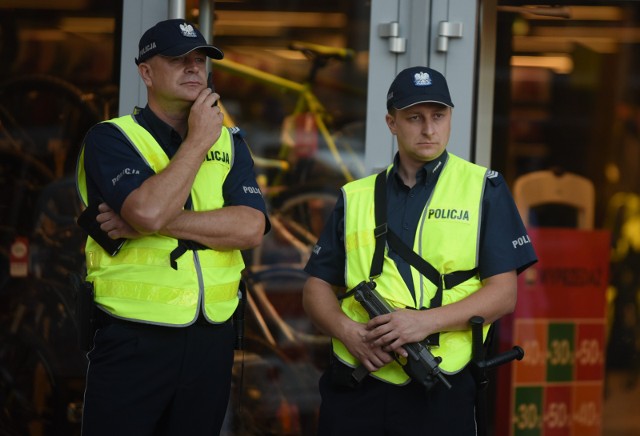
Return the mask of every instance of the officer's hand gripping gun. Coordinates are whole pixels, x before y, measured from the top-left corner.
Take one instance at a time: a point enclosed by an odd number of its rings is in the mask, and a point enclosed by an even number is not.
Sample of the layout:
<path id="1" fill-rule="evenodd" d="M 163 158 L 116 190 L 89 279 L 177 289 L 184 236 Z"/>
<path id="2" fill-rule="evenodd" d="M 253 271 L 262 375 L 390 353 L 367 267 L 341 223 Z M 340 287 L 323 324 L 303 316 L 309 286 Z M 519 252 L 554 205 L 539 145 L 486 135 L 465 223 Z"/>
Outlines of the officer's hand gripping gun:
<path id="1" fill-rule="evenodd" d="M 419 342 L 411 343 L 402 346 L 407 351 L 408 355 L 406 364 L 402 365 L 404 371 L 414 380 L 422 384 L 428 390 L 434 386 L 437 381 L 442 382 L 446 387 L 450 389 L 451 385 L 441 372 L 439 366 L 442 359 L 434 356 L 427 347 L 427 340 Z M 376 284 L 372 281 L 367 282 L 363 281 L 353 289 L 354 297 L 365 309 L 371 318 L 384 314 L 393 312 L 394 310 L 379 294 L 375 289 Z M 357 382 L 361 381 L 368 372 L 364 366 L 359 366 L 354 372 L 352 376 Z"/>

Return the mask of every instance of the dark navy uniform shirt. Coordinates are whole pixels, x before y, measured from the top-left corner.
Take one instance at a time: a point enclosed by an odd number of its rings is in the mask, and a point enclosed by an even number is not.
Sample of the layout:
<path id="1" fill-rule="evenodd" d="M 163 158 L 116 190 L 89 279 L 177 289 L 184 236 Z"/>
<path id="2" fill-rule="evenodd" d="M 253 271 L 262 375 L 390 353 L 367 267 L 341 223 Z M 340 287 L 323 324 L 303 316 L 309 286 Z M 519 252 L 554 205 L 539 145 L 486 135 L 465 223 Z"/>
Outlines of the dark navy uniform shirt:
<path id="1" fill-rule="evenodd" d="M 87 178 L 88 201 L 92 203 L 99 199 L 105 202 L 119 214 L 124 201 L 131 192 L 141 186 L 144 181 L 155 174 L 131 144 L 115 126 L 110 123 L 100 123 L 93 127 L 88 133 L 85 139 L 84 161 Z M 266 225 L 265 233 L 270 227 L 266 212 L 266 207 L 255 178 L 252 159 L 247 145 L 238 131 L 232 135 L 234 151 L 233 165 L 223 185 L 223 194 L 225 206 L 245 205 L 261 211 L 265 214 Z M 137 122 L 149 132 L 160 145 L 170 159 L 174 156 L 183 140 L 173 128 L 160 119 L 147 106 L 143 109 L 136 108 L 134 115 Z M 184 207 L 190 208 L 189 201 Z"/>
<path id="2" fill-rule="evenodd" d="M 487 181 L 483 198 L 479 250 L 479 275 L 482 280 L 501 273 L 515 270 L 519 273 L 538 260 L 531 243 L 518 244 L 527 233 L 511 194 L 502 176 L 493 171 Z M 417 172 L 416 183 L 411 189 L 404 184 L 397 173 L 398 155 L 396 155 L 393 168 L 388 178 L 387 189 L 387 215 L 388 225 L 409 247 L 413 247 L 419 220 L 425 206 L 433 191 L 448 155 L 446 151 L 437 159 L 427 163 Z M 344 243 L 344 199 L 341 192 L 334 210 L 321 235 L 305 268 L 306 272 L 335 286 L 345 286 L 345 273 L 346 261 Z M 390 257 L 395 261 L 404 280 L 413 293 L 413 284 L 409 265 L 397 253 L 389 252 Z"/>

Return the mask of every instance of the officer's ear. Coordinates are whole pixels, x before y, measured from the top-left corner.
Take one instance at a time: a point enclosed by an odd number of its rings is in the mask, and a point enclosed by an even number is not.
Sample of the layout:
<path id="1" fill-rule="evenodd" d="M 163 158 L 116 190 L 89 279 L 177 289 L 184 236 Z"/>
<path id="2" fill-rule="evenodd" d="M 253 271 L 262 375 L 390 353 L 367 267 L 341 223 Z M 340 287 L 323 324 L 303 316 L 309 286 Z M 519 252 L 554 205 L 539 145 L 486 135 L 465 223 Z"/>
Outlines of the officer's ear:
<path id="1" fill-rule="evenodd" d="M 152 85 L 151 72 L 151 67 L 148 63 L 144 62 L 143 62 L 138 65 L 138 71 L 140 76 L 147 87 L 149 87 Z"/>
<path id="2" fill-rule="evenodd" d="M 395 112 L 394 110 L 393 115 L 391 113 L 387 113 L 385 116 L 385 120 L 389 129 L 394 136 L 396 133 L 396 127 L 395 116 Z"/>

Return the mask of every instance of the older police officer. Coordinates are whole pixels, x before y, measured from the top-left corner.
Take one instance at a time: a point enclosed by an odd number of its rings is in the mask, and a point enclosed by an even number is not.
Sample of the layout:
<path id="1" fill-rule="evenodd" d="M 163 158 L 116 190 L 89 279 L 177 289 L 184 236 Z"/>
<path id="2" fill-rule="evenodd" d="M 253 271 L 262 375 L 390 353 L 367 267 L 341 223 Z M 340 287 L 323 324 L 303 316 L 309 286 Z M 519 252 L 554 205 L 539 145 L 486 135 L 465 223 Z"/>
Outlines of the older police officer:
<path id="1" fill-rule="evenodd" d="M 220 96 L 207 86 L 206 69 L 207 58 L 221 59 L 224 53 L 208 43 L 195 26 L 181 19 L 161 21 L 144 33 L 139 42 L 138 71 L 148 90 L 148 104 L 128 115 L 95 125 L 87 134 L 78 169 L 78 187 L 85 204 L 99 204 L 98 223 L 110 237 L 127 239 L 117 255 L 111 256 L 90 237 L 86 244 L 87 280 L 93 283 L 99 324 L 89 356 L 82 435 L 211 435 L 220 432 L 229 399 L 235 334 L 230 320 L 238 303 L 240 273 L 244 266 L 240 250 L 257 246 L 268 228 L 264 203 L 255 180 L 251 155 L 238 130 L 223 127 L 223 115 L 215 104 Z"/>

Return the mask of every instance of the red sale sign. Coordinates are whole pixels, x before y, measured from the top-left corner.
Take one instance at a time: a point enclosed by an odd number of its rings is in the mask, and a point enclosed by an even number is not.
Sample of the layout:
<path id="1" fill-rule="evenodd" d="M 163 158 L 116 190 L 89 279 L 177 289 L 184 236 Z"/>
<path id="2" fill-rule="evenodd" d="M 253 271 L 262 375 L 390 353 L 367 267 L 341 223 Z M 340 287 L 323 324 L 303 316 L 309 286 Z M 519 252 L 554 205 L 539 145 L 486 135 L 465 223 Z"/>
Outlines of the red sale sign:
<path id="1" fill-rule="evenodd" d="M 609 279 L 610 232 L 552 228 L 529 229 L 529 234 L 539 259 L 538 263 L 520 275 L 517 307 L 515 313 L 503 323 L 501 334 L 501 348 L 509 348 L 518 343 L 525 351 L 524 359 L 500 369 L 499 384 L 509 388 L 499 390 L 497 396 L 496 434 L 520 436 L 525 435 L 555 436 L 572 435 L 600 435 L 606 338 L 606 291 Z"/>

